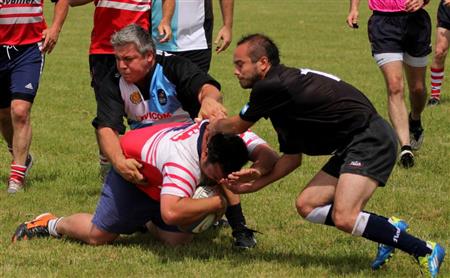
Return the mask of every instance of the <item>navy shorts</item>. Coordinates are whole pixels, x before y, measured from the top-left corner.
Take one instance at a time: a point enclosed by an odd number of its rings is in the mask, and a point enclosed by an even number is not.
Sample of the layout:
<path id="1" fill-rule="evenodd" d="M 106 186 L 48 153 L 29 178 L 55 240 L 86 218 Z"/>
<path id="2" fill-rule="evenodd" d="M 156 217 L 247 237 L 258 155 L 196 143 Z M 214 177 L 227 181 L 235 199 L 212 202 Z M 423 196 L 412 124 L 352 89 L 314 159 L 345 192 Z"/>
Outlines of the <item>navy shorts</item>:
<path id="1" fill-rule="evenodd" d="M 437 26 L 440 27 L 450 30 L 450 7 L 445 6 L 443 0 L 441 0 L 441 1 L 438 8 L 437 17 Z"/>
<path id="2" fill-rule="evenodd" d="M 322 169 L 326 173 L 337 178 L 344 173 L 351 173 L 369 177 L 379 182 L 379 186 L 385 185 L 395 165 L 397 154 L 397 138 L 395 133 L 391 126 L 382 118 L 378 116 L 371 120 L 367 128 L 360 132 L 354 135 L 349 144 L 343 149 L 336 152 L 329 160 Z"/>
<path id="3" fill-rule="evenodd" d="M 44 63 L 44 56 L 40 50 L 40 43 L 35 43 L 35 44 L 12 46 L 8 46 L 4 45 L 0 46 L 0 108 L 5 108 L 10 107 L 11 99 L 19 99 L 28 101 L 32 103 L 36 95 Z"/>
<path id="4" fill-rule="evenodd" d="M 179 232 L 178 227 L 165 224 L 161 217 L 160 207 L 160 203 L 152 199 L 133 184 L 125 180 L 113 169 L 109 173 L 104 184 L 98 204 L 92 222 L 100 229 L 110 233 L 123 234 L 131 234 L 135 232 L 140 231 L 145 224 L 150 221 L 162 230 L 174 232 Z"/>
<path id="5" fill-rule="evenodd" d="M 380 12 L 374 11 L 368 22 L 368 30 L 369 40 L 371 44 L 372 54 L 389 53 L 406 53 L 414 57 L 424 57 L 431 53 L 431 21 L 429 15 L 424 9 L 421 9 L 414 13 L 398 12 Z"/>

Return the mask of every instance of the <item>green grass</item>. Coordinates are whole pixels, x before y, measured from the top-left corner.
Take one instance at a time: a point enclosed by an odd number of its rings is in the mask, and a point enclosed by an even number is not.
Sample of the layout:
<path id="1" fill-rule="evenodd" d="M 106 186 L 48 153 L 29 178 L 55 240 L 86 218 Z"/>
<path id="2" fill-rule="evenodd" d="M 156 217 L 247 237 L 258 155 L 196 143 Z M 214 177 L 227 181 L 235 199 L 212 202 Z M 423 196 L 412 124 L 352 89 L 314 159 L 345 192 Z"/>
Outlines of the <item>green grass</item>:
<path id="1" fill-rule="evenodd" d="M 296 214 L 294 203 L 297 194 L 327 159 L 326 157 L 306 157 L 302 167 L 288 177 L 257 193 L 243 196 L 242 201 L 249 226 L 260 231 L 257 248 L 248 252 L 235 252 L 231 247 L 230 229 L 211 231 L 201 235 L 188 247 L 170 248 L 161 245 L 147 235 L 136 235 L 125 237 L 113 245 L 93 247 L 69 240 L 41 239 L 11 245 L 10 237 L 18 224 L 48 210 L 58 215 L 68 215 L 75 212 L 94 212 L 101 185 L 97 177 L 97 148 L 93 129 L 90 123 L 95 114 L 95 103 L 92 90 L 89 85 L 88 56 L 93 6 L 89 5 L 71 10 L 55 51 L 47 57 L 46 66 L 32 116 L 34 130 L 32 148 L 36 161 L 31 173 L 26 193 L 8 197 L 5 186 L 9 170 L 10 157 L 5 144 L 1 143 L 0 161 L 2 189 L 0 193 L 0 275 L 6 277 L 93 277 L 155 276 L 218 277 L 236 276 L 253 277 L 416 277 L 420 275 L 416 264 L 406 253 L 398 252 L 387 268 L 374 273 L 368 268 L 376 250 L 376 244 L 360 238 L 355 238 L 330 228 L 305 222 Z M 381 75 L 371 57 L 366 28 L 369 14 L 365 1 L 361 1 L 360 29 L 352 30 L 344 25 L 348 9 L 348 1 L 279 0 L 243 0 L 235 2 L 234 43 L 243 35 L 252 32 L 262 32 L 271 36 L 278 43 L 284 63 L 291 66 L 311 68 L 335 74 L 359 88 L 372 100 L 381 115 L 387 116 L 385 85 Z M 410 231 L 419 237 L 436 240 L 449 248 L 450 190 L 449 179 L 450 159 L 450 82 L 443 85 L 443 104 L 438 107 L 424 110 L 423 119 L 426 131 L 425 144 L 417 156 L 417 166 L 410 171 L 395 167 L 387 187 L 377 190 L 366 209 L 388 216 L 395 215 L 406 219 L 411 225 Z M 248 92 L 240 88 L 233 74 L 232 47 L 223 54 L 213 56 L 211 74 L 221 82 L 230 114 L 236 114 L 248 99 Z M 277 149 L 276 136 L 269 122 L 262 120 L 253 129 Z M 438 2 L 433 1 L 427 9 L 434 21 Z M 450 268 L 447 261 L 441 269 L 443 277 L 450 277 Z M 51 20 L 51 5 L 48 1 L 46 9 L 47 18 Z M 216 10 L 217 26 L 221 21 L 220 12 Z M 217 10 L 219 1 L 213 1 Z"/>

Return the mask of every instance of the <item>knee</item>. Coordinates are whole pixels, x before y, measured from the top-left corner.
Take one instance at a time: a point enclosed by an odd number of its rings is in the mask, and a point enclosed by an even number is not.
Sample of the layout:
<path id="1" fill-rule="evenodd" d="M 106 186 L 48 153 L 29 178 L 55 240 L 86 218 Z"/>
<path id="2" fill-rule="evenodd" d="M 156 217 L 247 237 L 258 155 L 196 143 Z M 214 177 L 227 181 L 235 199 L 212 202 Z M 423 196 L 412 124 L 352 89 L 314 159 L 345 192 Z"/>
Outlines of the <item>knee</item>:
<path id="1" fill-rule="evenodd" d="M 85 242 L 90 245 L 96 246 L 108 244 L 114 241 L 118 236 L 119 235 L 112 234 L 96 233 L 91 232 Z"/>
<path id="2" fill-rule="evenodd" d="M 442 64 L 443 63 L 444 63 L 448 52 L 448 48 L 436 47 L 435 52 L 434 59 L 438 62 Z"/>
<path id="3" fill-rule="evenodd" d="M 15 121 L 20 122 L 24 122 L 28 121 L 30 113 L 30 108 L 26 105 L 16 105 L 11 107 L 11 116 L 14 122 Z"/>
<path id="4" fill-rule="evenodd" d="M 298 213 L 302 218 L 306 218 L 312 211 L 314 208 L 313 206 L 308 203 L 307 198 L 306 198 L 301 195 L 297 197 L 296 202 L 296 208 Z"/>
<path id="5" fill-rule="evenodd" d="M 401 81 L 396 81 L 394 82 L 390 82 L 387 87 L 389 96 L 392 97 L 403 97 L 404 89 L 403 82 Z"/>
<path id="6" fill-rule="evenodd" d="M 332 213 L 332 218 L 336 228 L 345 232 L 350 233 L 352 232 L 355 222 L 355 217 L 348 213 L 345 213 L 341 211 L 335 209 Z"/>

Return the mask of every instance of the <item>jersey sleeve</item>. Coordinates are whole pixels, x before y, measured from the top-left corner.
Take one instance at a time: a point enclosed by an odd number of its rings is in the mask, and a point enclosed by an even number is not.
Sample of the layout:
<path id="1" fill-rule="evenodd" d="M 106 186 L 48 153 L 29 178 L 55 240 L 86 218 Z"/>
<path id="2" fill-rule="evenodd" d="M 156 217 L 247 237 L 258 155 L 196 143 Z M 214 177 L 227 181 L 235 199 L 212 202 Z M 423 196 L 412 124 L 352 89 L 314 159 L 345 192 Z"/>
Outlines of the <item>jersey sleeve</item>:
<path id="1" fill-rule="evenodd" d="M 259 145 L 263 144 L 267 144 L 268 143 L 253 132 L 251 130 L 247 130 L 247 131 L 241 134 L 240 135 L 247 147 L 248 153 L 250 155 L 251 155 L 255 148 Z"/>
<path id="2" fill-rule="evenodd" d="M 287 90 L 281 83 L 278 79 L 273 80 L 273 78 L 268 81 L 264 80 L 258 81 L 255 85 L 251 92 L 249 101 L 242 109 L 239 114 L 241 118 L 246 121 L 253 122 L 257 122 L 261 118 L 267 118 L 274 112 L 279 109 L 282 109 L 284 105 L 288 104 L 291 98 Z"/>
<path id="3" fill-rule="evenodd" d="M 191 118 L 196 118 L 200 109 L 200 104 L 198 100 L 198 93 L 203 85 L 208 84 L 215 86 L 219 91 L 221 88 L 220 83 L 218 82 L 212 77 L 203 71 L 188 59 L 180 56 L 173 55 L 171 56 L 160 56 L 160 60 L 164 70 L 165 75 L 170 79 L 170 81 L 176 85 L 177 97 L 186 111 L 190 114 Z"/>
<path id="4" fill-rule="evenodd" d="M 178 196 L 183 198 L 186 197 L 192 197 L 194 193 L 196 186 L 199 182 L 197 178 L 195 178 L 195 173 L 186 167 L 180 164 L 173 162 L 168 162 L 163 167 L 163 179 L 161 191 L 161 195 L 165 194 Z"/>
<path id="5" fill-rule="evenodd" d="M 125 116 L 124 103 L 121 96 L 120 91 L 119 84 L 119 78 L 115 77 L 112 73 L 103 79 L 102 86 L 96 95 L 97 109 L 97 114 L 92 123 L 92 124 L 96 129 L 100 127 L 109 127 L 115 130 L 121 134 L 124 133 L 126 128 L 123 122 Z"/>

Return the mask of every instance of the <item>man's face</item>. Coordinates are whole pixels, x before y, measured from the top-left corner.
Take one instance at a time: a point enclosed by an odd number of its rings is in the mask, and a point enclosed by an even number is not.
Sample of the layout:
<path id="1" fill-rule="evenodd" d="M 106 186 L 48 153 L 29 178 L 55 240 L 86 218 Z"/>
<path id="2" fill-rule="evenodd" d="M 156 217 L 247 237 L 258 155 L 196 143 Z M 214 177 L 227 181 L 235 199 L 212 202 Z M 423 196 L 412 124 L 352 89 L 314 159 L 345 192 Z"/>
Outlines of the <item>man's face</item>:
<path id="1" fill-rule="evenodd" d="M 204 183 L 211 184 L 211 185 L 218 184 L 221 179 L 226 177 L 222 170 L 219 164 L 217 163 L 210 163 L 205 160 L 207 159 L 202 159 L 200 166 L 201 167 L 201 171 L 203 175 Z"/>
<path id="2" fill-rule="evenodd" d="M 121 75 L 127 82 L 132 83 L 139 83 L 144 81 L 154 62 L 154 54 L 151 52 L 146 53 L 148 54 L 143 55 L 138 51 L 136 45 L 133 43 L 131 43 L 126 45 L 115 48 L 116 65 L 118 70 Z"/>
<path id="3" fill-rule="evenodd" d="M 252 88 L 256 81 L 261 79 L 260 67 L 259 69 L 258 61 L 255 63 L 252 62 L 250 56 L 248 55 L 249 51 L 249 47 L 248 43 L 244 43 L 236 47 L 234 54 L 233 60 L 234 66 L 234 73 L 238 79 L 240 84 L 242 88 L 246 89 L 248 88 Z"/>

